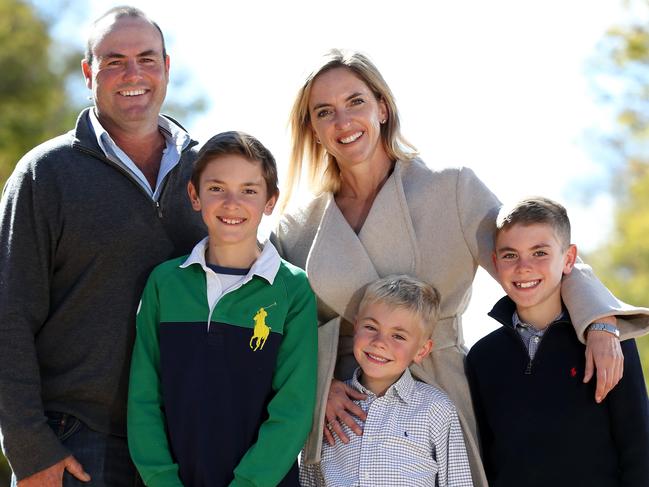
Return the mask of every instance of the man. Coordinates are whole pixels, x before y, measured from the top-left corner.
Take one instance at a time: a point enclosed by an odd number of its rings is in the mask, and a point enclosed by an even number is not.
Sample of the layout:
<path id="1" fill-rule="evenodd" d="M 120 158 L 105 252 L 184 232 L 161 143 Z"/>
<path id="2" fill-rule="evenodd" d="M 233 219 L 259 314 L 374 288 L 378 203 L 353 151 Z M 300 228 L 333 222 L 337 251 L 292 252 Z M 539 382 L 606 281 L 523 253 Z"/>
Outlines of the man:
<path id="1" fill-rule="evenodd" d="M 38 146 L 21 159 L 5 188 L 0 205 L 0 423 L 3 447 L 19 487 L 75 485 L 91 479 L 94 486 L 133 486 L 137 475 L 127 452 L 125 418 L 130 354 L 134 336 L 134 319 L 143 286 L 153 265 L 187 252 L 206 233 L 199 216 L 193 212 L 186 194 L 196 144 L 176 122 L 158 114 L 165 97 L 169 73 L 169 62 L 160 28 L 137 9 L 118 6 L 94 22 L 81 70 L 93 95 L 94 107 L 81 112 L 75 130 Z"/>

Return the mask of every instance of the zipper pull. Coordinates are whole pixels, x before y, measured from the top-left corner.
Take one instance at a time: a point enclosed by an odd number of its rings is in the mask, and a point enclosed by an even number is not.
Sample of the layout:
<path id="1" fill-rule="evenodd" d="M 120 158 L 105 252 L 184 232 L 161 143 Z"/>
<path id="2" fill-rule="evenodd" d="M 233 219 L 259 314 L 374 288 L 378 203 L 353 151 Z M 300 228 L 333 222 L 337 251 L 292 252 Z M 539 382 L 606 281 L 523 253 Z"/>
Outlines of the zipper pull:
<path id="1" fill-rule="evenodd" d="M 159 219 L 163 217 L 162 211 L 160 206 L 159 201 L 155 201 L 155 205 Z"/>
<path id="2" fill-rule="evenodd" d="M 531 375 L 532 371 L 532 360 L 530 359 L 528 363 L 525 371 L 525 375 Z"/>

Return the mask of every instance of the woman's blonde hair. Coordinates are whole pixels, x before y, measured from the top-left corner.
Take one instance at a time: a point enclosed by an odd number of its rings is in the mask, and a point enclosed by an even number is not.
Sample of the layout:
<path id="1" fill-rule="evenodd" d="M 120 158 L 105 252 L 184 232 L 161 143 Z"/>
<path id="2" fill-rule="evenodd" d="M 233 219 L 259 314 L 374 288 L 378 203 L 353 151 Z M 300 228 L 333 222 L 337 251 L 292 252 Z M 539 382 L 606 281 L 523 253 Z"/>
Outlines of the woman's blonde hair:
<path id="1" fill-rule="evenodd" d="M 385 150 L 390 159 L 408 161 L 417 156 L 416 149 L 401 135 L 399 116 L 394 97 L 389 87 L 375 65 L 361 52 L 332 49 L 324 55 L 321 61 L 307 78 L 304 84 L 297 94 L 290 116 L 289 123 L 292 139 L 292 145 L 287 177 L 283 190 L 283 201 L 280 207 L 283 211 L 294 189 L 299 186 L 303 168 L 306 164 L 309 189 L 316 194 L 329 191 L 335 193 L 339 190 L 341 182 L 340 172 L 335 158 L 326 152 L 323 146 L 317 143 L 312 130 L 308 104 L 314 80 L 322 73 L 336 68 L 343 67 L 348 69 L 368 86 L 378 101 L 384 101 L 388 114 L 386 123 L 381 125 L 381 139 Z"/>

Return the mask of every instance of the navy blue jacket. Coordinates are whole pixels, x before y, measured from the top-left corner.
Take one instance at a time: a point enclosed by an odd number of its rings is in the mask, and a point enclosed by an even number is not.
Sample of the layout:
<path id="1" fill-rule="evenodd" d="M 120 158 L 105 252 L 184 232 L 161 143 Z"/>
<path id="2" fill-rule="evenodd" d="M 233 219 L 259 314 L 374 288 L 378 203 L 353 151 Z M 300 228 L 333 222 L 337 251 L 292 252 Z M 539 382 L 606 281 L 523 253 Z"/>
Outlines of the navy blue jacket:
<path id="1" fill-rule="evenodd" d="M 579 342 L 569 319 L 560 320 L 552 324 L 543 337 L 534 359 L 530 360 L 526 347 L 511 321 L 515 304 L 506 296 L 496 304 L 489 315 L 505 325 L 477 342 L 468 354 L 467 369 L 481 438 L 484 466 L 491 487 L 577 487 L 649 487 L 649 409 L 646 390 L 635 340 L 622 341 L 624 357 L 624 377 L 600 405 L 595 402 L 595 379 L 584 385 L 585 346 Z"/>

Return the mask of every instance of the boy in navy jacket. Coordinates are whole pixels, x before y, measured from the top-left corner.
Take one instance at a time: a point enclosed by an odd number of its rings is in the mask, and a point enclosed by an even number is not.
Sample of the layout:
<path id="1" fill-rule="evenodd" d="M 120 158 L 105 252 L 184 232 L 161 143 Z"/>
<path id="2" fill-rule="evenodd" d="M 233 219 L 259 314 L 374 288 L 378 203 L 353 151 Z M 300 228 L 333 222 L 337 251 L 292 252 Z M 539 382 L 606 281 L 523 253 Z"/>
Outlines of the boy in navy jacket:
<path id="1" fill-rule="evenodd" d="M 481 439 L 485 470 L 491 487 L 547 486 L 560 487 L 632 487 L 649 486 L 649 412 L 646 389 L 634 339 L 621 343 L 624 356 L 624 377 L 602 403 L 594 402 L 594 384 L 582 383 L 585 346 L 579 342 L 559 294 L 562 276 L 571 272 L 577 253 L 575 245 L 570 244 L 570 224 L 564 207 L 546 198 L 531 198 L 520 202 L 511 209 L 503 209 L 498 217 L 495 249 L 493 257 L 500 283 L 508 295 L 500 300 L 489 314 L 504 325 L 474 344 L 467 358 L 467 367 Z M 602 323 L 593 326 L 614 333 L 618 330 Z"/>

